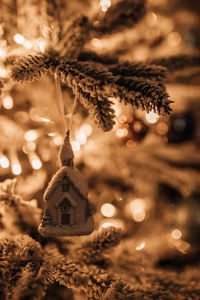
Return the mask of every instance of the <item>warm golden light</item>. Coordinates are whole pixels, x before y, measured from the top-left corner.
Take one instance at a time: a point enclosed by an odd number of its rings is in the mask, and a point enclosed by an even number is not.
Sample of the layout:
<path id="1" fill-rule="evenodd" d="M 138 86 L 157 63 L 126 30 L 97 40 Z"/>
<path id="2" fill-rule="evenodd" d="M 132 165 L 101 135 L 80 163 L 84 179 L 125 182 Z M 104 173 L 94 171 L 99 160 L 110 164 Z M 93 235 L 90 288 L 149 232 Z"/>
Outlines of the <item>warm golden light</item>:
<path id="1" fill-rule="evenodd" d="M 179 33 L 177 32 L 171 32 L 168 36 L 167 38 L 168 42 L 171 46 L 176 47 L 180 44 L 182 39 Z"/>
<path id="2" fill-rule="evenodd" d="M 159 118 L 159 115 L 156 113 L 152 111 L 146 114 L 146 119 L 149 123 L 153 123 L 152 124 L 157 122 Z"/>
<path id="3" fill-rule="evenodd" d="M 31 49 L 32 47 L 32 43 L 30 41 L 26 40 L 23 42 L 23 46 L 27 49 Z"/>
<path id="4" fill-rule="evenodd" d="M 87 138 L 85 134 L 80 132 L 78 132 L 77 134 L 76 132 L 75 138 L 76 136 L 76 140 L 81 144 L 79 145 L 83 145 L 87 142 Z"/>
<path id="5" fill-rule="evenodd" d="M 15 175 L 20 175 L 22 171 L 20 163 L 15 163 L 13 164 L 12 165 L 12 173 Z"/>
<path id="6" fill-rule="evenodd" d="M 1 67 L 0 68 L 0 77 L 5 78 L 8 76 L 8 71 L 5 69 Z"/>
<path id="7" fill-rule="evenodd" d="M 127 128 L 119 128 L 121 129 L 117 129 L 116 134 L 116 136 L 120 138 L 125 137 L 128 135 L 128 132 Z"/>
<path id="8" fill-rule="evenodd" d="M 39 46 L 40 52 L 44 53 L 45 51 L 46 46 L 46 42 L 44 41 L 43 41 L 39 43 Z"/>
<path id="9" fill-rule="evenodd" d="M 0 58 L 4 59 L 6 56 L 6 51 L 2 48 L 0 48 Z"/>
<path id="10" fill-rule="evenodd" d="M 42 163 L 40 159 L 38 158 L 34 158 L 31 160 L 31 164 L 33 168 L 33 169 L 37 170 L 41 168 L 42 167 Z"/>
<path id="11" fill-rule="evenodd" d="M 11 96 L 7 96 L 3 98 L 2 101 L 2 105 L 5 109 L 9 109 L 8 110 L 13 108 L 14 104 L 13 99 Z"/>
<path id="12" fill-rule="evenodd" d="M 2 155 L 0 157 L 0 166 L 3 168 L 8 168 L 9 166 L 9 161 L 6 156 Z"/>
<path id="13" fill-rule="evenodd" d="M 157 19 L 158 19 L 156 14 L 152 12 L 150 14 L 149 12 L 146 16 L 146 18 L 147 26 L 152 27 L 157 23 Z"/>
<path id="14" fill-rule="evenodd" d="M 48 118 L 40 117 L 40 120 L 45 123 L 50 123 L 51 122 Z"/>
<path id="15" fill-rule="evenodd" d="M 53 137 L 53 141 L 55 145 L 59 146 L 62 145 L 63 141 L 62 137 L 59 135 L 57 135 Z"/>
<path id="16" fill-rule="evenodd" d="M 109 0 L 100 0 L 99 6 L 100 5 L 102 11 L 105 12 L 106 12 L 111 5 L 111 1 Z"/>
<path id="17" fill-rule="evenodd" d="M 90 136 L 92 133 L 92 127 L 88 124 L 84 124 L 82 127 L 81 125 L 80 132 L 86 135 L 86 137 Z"/>
<path id="18" fill-rule="evenodd" d="M 38 134 L 36 130 L 29 130 L 25 132 L 24 137 L 26 141 L 30 142 L 36 140 L 38 138 Z"/>
<path id="19" fill-rule="evenodd" d="M 101 212 L 103 216 L 108 217 L 113 217 L 115 213 L 115 211 L 116 211 L 114 206 L 112 204 L 108 203 L 104 203 L 101 207 Z"/>
<path id="20" fill-rule="evenodd" d="M 141 199 L 137 199 L 133 200 L 130 204 L 130 208 L 132 215 L 132 219 L 133 217 L 134 221 L 138 222 L 142 222 L 145 218 L 146 215 L 145 210 L 145 201 Z"/>
<path id="21" fill-rule="evenodd" d="M 80 145 L 78 141 L 72 141 L 71 144 L 73 152 L 74 150 L 75 152 L 80 150 Z"/>
<path id="22" fill-rule="evenodd" d="M 160 135 L 162 136 L 163 135 L 167 134 L 168 130 L 169 129 L 167 124 L 164 122 L 158 122 L 156 125 L 156 132 Z"/>
<path id="23" fill-rule="evenodd" d="M 24 37 L 20 34 L 15 34 L 14 37 L 14 41 L 18 44 L 23 44 L 24 40 Z"/>
<path id="24" fill-rule="evenodd" d="M 117 227 L 112 223 L 110 222 L 106 222 L 104 223 L 99 227 L 106 228 L 114 226 Z"/>
<path id="25" fill-rule="evenodd" d="M 143 242 L 136 247 L 137 252 L 138 251 L 144 249 L 145 245 L 146 245 L 145 241 Z"/>
<path id="26" fill-rule="evenodd" d="M 180 239 L 182 236 L 182 232 L 178 229 L 174 229 L 171 234 L 172 238 L 175 239 Z"/>

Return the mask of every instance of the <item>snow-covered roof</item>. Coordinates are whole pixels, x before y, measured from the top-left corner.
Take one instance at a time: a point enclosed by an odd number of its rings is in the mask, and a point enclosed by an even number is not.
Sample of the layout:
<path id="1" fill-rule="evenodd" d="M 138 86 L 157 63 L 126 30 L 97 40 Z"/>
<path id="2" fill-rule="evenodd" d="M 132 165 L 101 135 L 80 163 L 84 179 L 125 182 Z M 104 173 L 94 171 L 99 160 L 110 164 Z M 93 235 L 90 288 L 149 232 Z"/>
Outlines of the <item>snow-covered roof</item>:
<path id="1" fill-rule="evenodd" d="M 87 198 L 88 192 L 88 187 L 83 177 L 79 171 L 75 168 L 72 169 L 72 168 L 65 166 L 58 170 L 58 171 L 52 178 L 46 190 L 44 195 L 44 199 L 48 200 L 52 193 L 58 185 L 63 179 L 65 177 L 66 177 L 70 180 L 72 184 L 79 194 L 85 198 Z"/>

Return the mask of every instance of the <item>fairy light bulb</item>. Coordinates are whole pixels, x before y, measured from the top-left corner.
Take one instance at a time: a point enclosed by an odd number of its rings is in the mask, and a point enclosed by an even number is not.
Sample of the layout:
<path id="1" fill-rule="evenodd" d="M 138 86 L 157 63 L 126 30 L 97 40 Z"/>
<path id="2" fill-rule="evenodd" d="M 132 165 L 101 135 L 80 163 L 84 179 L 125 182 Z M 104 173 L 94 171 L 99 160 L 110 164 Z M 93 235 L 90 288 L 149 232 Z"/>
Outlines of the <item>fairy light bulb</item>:
<path id="1" fill-rule="evenodd" d="M 81 126 L 80 131 L 80 133 L 82 133 L 86 135 L 86 137 L 90 136 L 92 133 L 92 127 L 88 124 L 83 124 L 85 125 Z"/>
<path id="2" fill-rule="evenodd" d="M 19 162 L 17 163 L 18 162 L 12 164 L 12 173 L 15 175 L 20 175 L 22 171 L 22 170 L 21 166 Z"/>
<path id="3" fill-rule="evenodd" d="M 23 46 L 27 49 L 31 49 L 33 45 L 32 44 L 30 41 L 26 40 L 23 42 Z"/>
<path id="4" fill-rule="evenodd" d="M 146 245 L 145 241 L 143 242 L 136 247 L 136 250 L 139 251 L 143 249 L 144 249 L 145 245 Z"/>
<path id="5" fill-rule="evenodd" d="M 75 136 L 77 141 L 81 144 L 79 145 L 83 145 L 87 142 L 87 138 L 85 134 L 80 132 L 77 132 Z"/>
<path id="6" fill-rule="evenodd" d="M 116 209 L 115 208 L 112 204 L 108 203 L 104 203 L 101 207 L 101 212 L 103 216 L 108 217 L 113 217 L 115 213 Z"/>
<path id="7" fill-rule="evenodd" d="M 2 155 L 0 157 L 0 166 L 3 168 L 8 168 L 9 166 L 9 161 L 6 156 Z"/>
<path id="8" fill-rule="evenodd" d="M 8 110 L 13 108 L 14 104 L 13 99 L 11 96 L 7 96 L 3 98 L 2 101 L 2 106 L 6 109 Z"/>
<path id="9" fill-rule="evenodd" d="M 44 53 L 46 48 L 46 43 L 47 42 L 43 41 L 39 43 L 39 48 L 41 53 Z"/>
<path id="10" fill-rule="evenodd" d="M 112 224 L 114 223 L 108 222 L 103 223 L 100 227 L 103 228 L 108 228 L 116 225 Z"/>
<path id="11" fill-rule="evenodd" d="M 102 11 L 105 12 L 106 12 L 111 5 L 111 1 L 109 0 L 100 0 L 100 1 L 99 5 Z"/>
<path id="12" fill-rule="evenodd" d="M 75 152 L 80 150 L 80 143 L 77 141 L 72 141 L 71 144 L 73 152 L 74 150 Z"/>
<path id="13" fill-rule="evenodd" d="M 36 130 L 29 130 L 25 132 L 24 136 L 25 140 L 29 142 L 34 141 L 38 138 L 38 134 Z"/>
<path id="14" fill-rule="evenodd" d="M 0 48 L 0 58 L 3 59 L 6 57 L 6 51 L 2 48 Z"/>
<path id="15" fill-rule="evenodd" d="M 181 238 L 182 236 L 182 232 L 178 229 L 174 229 L 171 234 L 172 238 L 177 240 Z"/>
<path id="16" fill-rule="evenodd" d="M 137 222 L 141 222 L 145 219 L 146 215 L 145 210 L 145 201 L 141 199 L 137 199 L 133 200 L 130 204 L 129 208 L 130 208 L 132 214 L 132 218 Z"/>
<path id="17" fill-rule="evenodd" d="M 23 44 L 24 43 L 24 39 L 23 35 L 19 34 L 15 34 L 14 37 L 14 41 L 18 44 Z"/>
<path id="18" fill-rule="evenodd" d="M 42 163 L 40 159 L 38 158 L 34 158 L 33 160 L 32 158 L 31 164 L 33 168 L 33 169 L 38 170 L 42 167 Z"/>
<path id="19" fill-rule="evenodd" d="M 121 129 L 117 129 L 116 134 L 116 136 L 120 138 L 125 137 L 128 135 L 128 132 L 127 128 L 119 128 Z"/>
<path id="20" fill-rule="evenodd" d="M 150 112 L 145 115 L 147 116 L 145 116 L 147 121 L 152 124 L 156 123 L 158 121 L 159 115 L 153 111 Z"/>

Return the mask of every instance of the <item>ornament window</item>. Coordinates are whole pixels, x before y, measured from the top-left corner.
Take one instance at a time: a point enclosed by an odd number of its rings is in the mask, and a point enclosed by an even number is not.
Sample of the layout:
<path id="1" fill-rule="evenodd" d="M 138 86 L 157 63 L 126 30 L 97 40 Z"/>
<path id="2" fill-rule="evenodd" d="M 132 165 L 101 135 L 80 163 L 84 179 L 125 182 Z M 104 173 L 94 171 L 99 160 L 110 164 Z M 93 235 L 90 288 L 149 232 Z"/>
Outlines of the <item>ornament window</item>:
<path id="1" fill-rule="evenodd" d="M 70 225 L 70 214 L 67 214 L 65 213 L 61 215 L 61 224 L 64 225 Z"/>
<path id="2" fill-rule="evenodd" d="M 69 184 L 67 183 L 62 183 L 62 192 L 69 192 Z"/>

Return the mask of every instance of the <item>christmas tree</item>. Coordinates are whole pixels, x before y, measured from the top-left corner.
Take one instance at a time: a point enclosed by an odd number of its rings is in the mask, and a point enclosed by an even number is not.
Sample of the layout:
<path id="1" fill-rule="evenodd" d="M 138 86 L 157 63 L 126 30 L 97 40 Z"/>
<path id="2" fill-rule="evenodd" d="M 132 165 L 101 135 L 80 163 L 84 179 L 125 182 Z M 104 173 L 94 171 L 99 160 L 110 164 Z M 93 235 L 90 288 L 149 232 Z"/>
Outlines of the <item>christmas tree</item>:
<path id="1" fill-rule="evenodd" d="M 79 0 L 69 1 L 57 0 L 0 1 L 0 201 L 0 299 L 66 299 L 75 300 L 98 299 L 199 299 L 200 291 L 199 267 L 200 259 L 200 171 L 199 74 L 200 58 L 199 21 L 198 14 L 200 7 L 198 1 L 138 0 Z M 89 185 L 89 195 L 87 200 L 85 188 L 71 170 L 67 173 L 78 195 L 86 200 L 85 213 L 87 218 L 94 217 L 94 232 L 87 236 L 41 236 L 37 230 L 43 216 L 42 226 L 55 226 L 52 211 L 45 207 L 43 195 L 49 182 L 60 166 L 59 152 L 65 138 L 66 130 L 70 130 L 70 140 L 73 153 L 66 160 L 66 153 L 61 151 L 64 168 L 73 168 L 73 161 Z M 65 203 L 68 209 L 73 210 L 75 206 L 65 181 Z M 66 213 L 66 207 L 59 204 L 65 215 L 62 222 L 74 222 Z"/>

